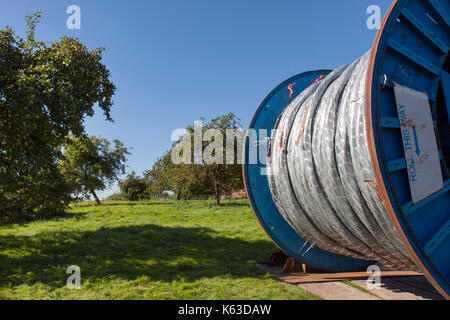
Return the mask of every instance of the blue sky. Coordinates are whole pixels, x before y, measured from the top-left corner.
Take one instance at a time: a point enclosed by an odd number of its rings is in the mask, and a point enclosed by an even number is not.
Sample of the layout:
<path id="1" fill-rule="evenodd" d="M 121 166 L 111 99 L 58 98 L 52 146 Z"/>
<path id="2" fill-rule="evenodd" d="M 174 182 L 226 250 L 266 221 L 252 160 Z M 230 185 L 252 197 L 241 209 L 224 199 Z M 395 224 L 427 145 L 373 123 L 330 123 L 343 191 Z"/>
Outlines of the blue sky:
<path id="1" fill-rule="evenodd" d="M 313 69 L 333 69 L 356 59 L 371 47 L 376 31 L 367 29 L 366 21 L 369 16 L 365 11 L 369 5 L 380 5 L 383 16 L 392 0 L 269 0 L 162 0 L 158 1 L 138 0 L 121 1 L 91 0 L 68 1 L 42 0 L 12 1 L 0 0 L 0 29 L 9 24 L 19 35 L 24 36 L 26 13 L 41 9 L 43 16 L 37 31 L 37 39 L 45 41 L 54 41 L 65 35 L 78 38 L 91 49 L 101 46 L 107 47 L 103 61 L 111 71 L 113 81 L 118 88 L 112 113 L 115 123 L 105 122 L 101 112 L 86 121 L 87 133 L 111 139 L 117 138 L 133 149 L 128 164 L 128 171 L 134 170 L 139 174 L 150 168 L 156 159 L 170 147 L 172 130 L 184 127 L 203 117 L 209 118 L 232 111 L 240 118 L 246 128 L 253 113 L 260 102 L 271 89 L 290 76 Z M 73 3 L 81 8 L 81 30 L 68 30 L 66 8 Z M 113 186 L 101 195 L 116 191 L 118 186 Z"/>

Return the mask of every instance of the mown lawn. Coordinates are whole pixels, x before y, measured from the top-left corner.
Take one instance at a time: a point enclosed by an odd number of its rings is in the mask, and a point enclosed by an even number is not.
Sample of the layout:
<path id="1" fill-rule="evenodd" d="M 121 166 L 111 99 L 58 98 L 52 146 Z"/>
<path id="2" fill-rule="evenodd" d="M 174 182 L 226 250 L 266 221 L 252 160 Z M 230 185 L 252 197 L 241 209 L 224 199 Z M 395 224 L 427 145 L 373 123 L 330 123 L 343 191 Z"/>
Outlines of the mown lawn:
<path id="1" fill-rule="evenodd" d="M 317 299 L 319 298 L 295 286 L 283 283 L 267 275 L 256 267 L 256 263 L 266 261 L 270 253 L 276 249 L 255 219 L 246 201 L 226 201 L 222 207 L 216 207 L 209 201 L 178 202 L 174 201 L 149 201 L 145 202 L 108 202 L 99 208 L 88 202 L 74 205 L 67 216 L 52 220 L 0 226 L 0 299 Z M 66 285 L 67 278 L 71 275 L 66 273 L 67 267 L 75 264 L 81 268 L 82 289 L 78 290 L 69 290 Z"/>

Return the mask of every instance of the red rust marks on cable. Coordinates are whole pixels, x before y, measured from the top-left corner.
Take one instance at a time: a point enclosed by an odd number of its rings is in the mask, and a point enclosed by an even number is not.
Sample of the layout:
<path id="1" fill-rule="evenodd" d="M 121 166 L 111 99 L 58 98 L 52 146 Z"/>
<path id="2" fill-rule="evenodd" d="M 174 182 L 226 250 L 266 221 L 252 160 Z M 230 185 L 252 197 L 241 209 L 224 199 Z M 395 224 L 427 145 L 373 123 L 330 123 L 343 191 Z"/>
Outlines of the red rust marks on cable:
<path id="1" fill-rule="evenodd" d="M 326 75 L 322 75 L 313 82 L 310 84 L 312 85 L 322 80 L 326 77 Z"/>
<path id="2" fill-rule="evenodd" d="M 310 105 L 308 105 L 305 112 L 305 116 L 304 116 L 302 124 L 299 135 L 295 143 L 296 145 L 300 145 L 299 144 L 303 135 L 306 123 L 310 108 Z"/>
<path id="3" fill-rule="evenodd" d="M 287 88 L 287 89 L 289 92 L 288 105 L 289 105 L 294 92 L 293 89 L 296 84 L 295 82 L 293 83 L 291 83 Z"/>
<path id="4" fill-rule="evenodd" d="M 376 179 L 372 179 L 374 180 L 363 180 L 363 182 L 368 183 L 373 183 L 375 188 L 376 188 L 378 194 L 381 200 L 382 198 L 381 193 L 377 183 Z"/>

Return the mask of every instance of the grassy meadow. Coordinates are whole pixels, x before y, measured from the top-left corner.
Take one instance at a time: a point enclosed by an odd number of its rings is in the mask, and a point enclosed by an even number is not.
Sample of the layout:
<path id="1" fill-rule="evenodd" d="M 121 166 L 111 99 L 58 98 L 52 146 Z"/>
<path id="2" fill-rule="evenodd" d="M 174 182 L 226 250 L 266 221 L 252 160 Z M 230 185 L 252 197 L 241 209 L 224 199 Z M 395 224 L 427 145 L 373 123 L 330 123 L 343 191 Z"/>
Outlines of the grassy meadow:
<path id="1" fill-rule="evenodd" d="M 226 200 L 221 208 L 214 206 L 212 201 L 189 201 L 106 202 L 101 206 L 96 206 L 89 201 L 73 205 L 66 216 L 50 220 L 0 226 L 0 299 L 298 299 L 317 299 L 319 298 L 293 285 L 289 285 L 269 276 L 256 267 L 256 263 L 264 262 L 276 248 L 258 224 L 245 200 Z M 67 266 L 76 265 L 81 269 L 81 290 L 71 290 L 67 288 Z"/>

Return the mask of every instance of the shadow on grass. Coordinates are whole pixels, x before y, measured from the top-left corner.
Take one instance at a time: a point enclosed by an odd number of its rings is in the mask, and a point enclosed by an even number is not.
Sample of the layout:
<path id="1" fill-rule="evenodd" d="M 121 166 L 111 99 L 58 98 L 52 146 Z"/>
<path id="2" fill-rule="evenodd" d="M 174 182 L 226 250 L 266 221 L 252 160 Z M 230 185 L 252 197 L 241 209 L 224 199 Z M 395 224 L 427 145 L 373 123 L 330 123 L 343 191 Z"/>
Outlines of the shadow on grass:
<path id="1" fill-rule="evenodd" d="M 105 207 L 114 206 L 144 206 L 165 205 L 174 205 L 178 202 L 170 201 L 118 201 L 114 201 L 110 202 L 106 201 L 103 201 L 101 205 L 98 205 L 94 202 L 82 202 L 74 203 L 74 207 L 77 208 L 88 208 L 92 207 L 100 209 Z"/>
<path id="2" fill-rule="evenodd" d="M 222 200 L 220 206 L 216 206 L 215 201 L 213 200 L 187 200 L 189 201 L 181 200 L 164 200 L 128 201 L 103 201 L 101 206 L 99 206 L 94 202 L 78 202 L 74 203 L 74 207 L 83 208 L 91 207 L 98 208 L 102 208 L 112 206 L 144 206 L 167 205 L 172 205 L 180 207 L 194 205 L 198 205 L 198 204 L 209 207 L 249 207 L 249 202 L 245 199 L 240 200 Z"/>
<path id="3" fill-rule="evenodd" d="M 64 287 L 67 277 L 66 270 L 69 265 L 76 265 L 81 268 L 82 280 L 106 278 L 118 278 L 132 280 L 145 275 L 154 281 L 169 282 L 182 279 L 189 280 L 226 275 L 233 278 L 260 277 L 264 274 L 255 267 L 255 263 L 265 260 L 274 247 L 270 241 L 248 241 L 219 236 L 215 231 L 207 228 L 172 228 L 153 225 L 111 228 L 103 228 L 96 231 L 76 232 L 46 233 L 31 237 L 21 236 L 0 236 L 0 252 L 19 252 L 22 256 L 16 257 L 12 254 L 0 255 L 0 286 L 41 283 L 54 287 Z"/>
<path id="4" fill-rule="evenodd" d="M 242 202 L 223 202 L 222 201 L 221 206 L 228 207 L 250 207 L 250 206 L 247 200 L 242 200 Z"/>
<path id="5" fill-rule="evenodd" d="M 53 217 L 48 217 L 37 219 L 32 220 L 26 219 L 0 223 L 0 229 L 5 229 L 17 227 L 25 227 L 31 224 L 44 221 L 47 222 L 51 221 L 54 222 L 60 222 L 66 220 L 75 219 L 73 218 L 79 219 L 88 214 L 89 213 L 73 213 L 67 212 L 55 216 Z"/>

